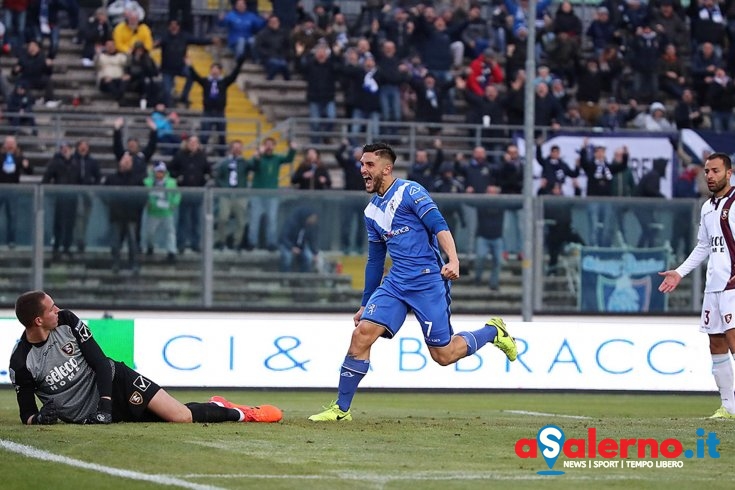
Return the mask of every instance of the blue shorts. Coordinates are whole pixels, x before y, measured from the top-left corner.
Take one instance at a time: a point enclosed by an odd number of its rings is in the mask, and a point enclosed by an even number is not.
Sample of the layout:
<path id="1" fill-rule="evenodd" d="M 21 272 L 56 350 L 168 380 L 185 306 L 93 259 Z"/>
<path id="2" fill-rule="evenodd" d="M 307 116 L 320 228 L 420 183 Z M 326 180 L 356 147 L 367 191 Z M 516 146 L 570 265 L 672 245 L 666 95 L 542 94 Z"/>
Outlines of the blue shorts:
<path id="1" fill-rule="evenodd" d="M 441 347 L 450 343 L 453 332 L 450 322 L 450 289 L 449 282 L 445 281 L 430 282 L 408 291 L 398 290 L 388 278 L 375 290 L 369 299 L 360 320 L 366 320 L 384 327 L 386 332 L 381 336 L 391 339 L 400 329 L 406 318 L 408 311 L 412 310 L 422 329 L 425 341 L 428 346 Z"/>

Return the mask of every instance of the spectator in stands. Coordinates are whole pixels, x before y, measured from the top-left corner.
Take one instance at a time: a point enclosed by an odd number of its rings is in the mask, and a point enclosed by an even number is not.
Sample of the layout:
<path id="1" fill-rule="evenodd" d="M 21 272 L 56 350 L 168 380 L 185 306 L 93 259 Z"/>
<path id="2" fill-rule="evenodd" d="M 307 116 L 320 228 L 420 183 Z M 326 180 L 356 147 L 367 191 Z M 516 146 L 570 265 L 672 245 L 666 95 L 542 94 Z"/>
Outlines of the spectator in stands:
<path id="1" fill-rule="evenodd" d="M 294 260 L 298 266 L 298 272 L 314 272 L 319 252 L 318 240 L 319 236 L 318 229 L 318 214 L 314 209 L 307 205 L 297 207 L 291 212 L 283 226 L 279 244 L 281 259 L 280 272 L 292 272 Z"/>
<path id="2" fill-rule="evenodd" d="M 582 21 L 574 12 L 572 4 L 567 0 L 560 4 L 554 17 L 549 35 L 544 37 L 544 48 L 551 71 L 557 76 L 561 77 L 571 86 L 576 85 L 576 73 L 579 63 L 581 43 Z"/>
<path id="3" fill-rule="evenodd" d="M 332 45 L 337 45 L 341 51 L 347 48 L 349 41 L 349 28 L 344 14 L 340 12 L 336 12 L 333 16 L 330 23 L 325 30 L 328 36 L 329 42 Z"/>
<path id="4" fill-rule="evenodd" d="M 608 130 L 613 131 L 625 128 L 630 120 L 632 120 L 635 115 L 634 111 L 623 112 L 618 101 L 614 96 L 607 99 L 607 100 L 605 109 L 596 125 Z"/>
<path id="5" fill-rule="evenodd" d="M 222 250 L 230 244 L 229 248 L 241 251 L 248 217 L 248 196 L 241 190 L 248 187 L 248 175 L 253 166 L 253 162 L 243 158 L 243 143 L 239 140 L 233 140 L 229 146 L 229 151 L 225 158 L 219 161 L 214 170 L 214 182 L 217 188 L 230 189 L 230 193 L 217 193 L 217 213 L 215 243 L 215 249 Z M 229 224 L 231 218 L 234 222 L 231 234 Z"/>
<path id="6" fill-rule="evenodd" d="M 524 162 L 521 157 L 517 144 L 510 143 L 507 147 L 502 159 L 501 166 L 498 175 L 498 183 L 502 194 L 520 195 L 523 191 L 523 176 Z M 505 211 L 506 229 L 508 233 L 504 235 L 504 244 L 506 248 L 505 255 L 512 254 L 522 258 L 522 220 L 523 212 L 521 204 L 517 202 L 507 206 Z"/>
<path id="7" fill-rule="evenodd" d="M 638 248 L 646 248 L 655 246 L 659 244 L 661 226 L 660 219 L 656 216 L 655 209 L 655 205 L 650 204 L 643 206 L 636 206 L 635 212 L 641 227 L 642 231 L 637 244 Z M 668 162 L 668 158 L 654 158 L 652 168 L 643 174 L 638 184 L 635 195 L 642 197 L 655 198 L 662 199 L 666 197 L 661 193 L 661 179 L 665 177 L 666 169 Z"/>
<path id="8" fill-rule="evenodd" d="M 430 192 L 441 194 L 461 194 L 465 193 L 465 186 L 457 177 L 454 162 L 443 162 L 440 167 Z M 449 228 L 453 235 L 456 235 L 459 228 L 465 226 L 465 217 L 461 203 L 453 199 L 446 199 L 440 198 L 436 200 L 439 208 L 446 221 Z"/>
<path id="9" fill-rule="evenodd" d="M 146 124 L 149 130 L 148 141 L 145 147 L 141 149 L 140 141 L 135 137 L 131 136 L 127 138 L 126 145 L 123 147 L 123 139 L 122 130 L 124 123 L 124 118 L 120 117 L 113 122 L 113 149 L 116 159 L 120 160 L 125 152 L 129 153 L 133 162 L 133 171 L 140 175 L 141 181 L 148 173 L 147 165 L 156 149 L 157 143 L 157 128 L 151 118 L 146 118 Z"/>
<path id="10" fill-rule="evenodd" d="M 718 67 L 724 67 L 724 63 L 722 57 L 716 52 L 713 44 L 706 42 L 697 48 L 692 58 L 691 65 L 691 69 L 692 85 L 698 101 L 706 101 L 708 88 L 707 85 L 710 79 L 714 77 L 715 71 Z"/>
<path id="11" fill-rule="evenodd" d="M 524 124 L 525 106 L 525 89 L 526 75 L 524 70 L 518 70 L 515 74 L 502 101 L 506 114 L 508 125 L 519 126 Z"/>
<path id="12" fill-rule="evenodd" d="M 552 200 L 544 201 L 544 218 L 550 222 L 546 232 L 546 237 L 545 241 L 549 254 L 549 261 L 547 265 L 547 270 L 549 274 L 559 275 L 562 271 L 557 268 L 559 257 L 567 243 L 578 243 L 584 245 L 584 242 L 577 232 L 572 228 L 572 210 L 569 203 Z M 548 194 L 556 196 L 563 196 L 562 187 L 558 182 L 548 191 L 545 189 L 539 189 L 539 195 L 544 194 Z"/>
<path id="13" fill-rule="evenodd" d="M 563 80 L 559 78 L 554 78 L 551 83 L 549 89 L 551 94 L 559 103 L 563 107 L 567 107 L 568 103 L 572 100 L 570 95 L 568 92 Z"/>
<path id="14" fill-rule="evenodd" d="M 111 190 L 104 193 L 103 198 L 108 207 L 111 232 L 112 270 L 116 275 L 119 271 L 122 245 L 126 240 L 128 253 L 128 266 L 136 276 L 140 269 L 138 258 L 139 252 L 139 232 L 142 212 L 146 204 L 146 195 L 133 190 L 124 192 Z M 144 176 L 134 171 L 132 154 L 125 152 L 119 160 L 117 172 L 105 178 L 104 185 L 118 187 L 143 186 Z"/>
<path id="15" fill-rule="evenodd" d="M 306 47 L 300 43 L 295 46 L 296 54 L 300 59 L 299 68 L 307 84 L 307 92 L 306 97 L 309 107 L 309 116 L 312 120 L 310 124 L 311 132 L 311 142 L 318 145 L 324 138 L 323 133 L 332 131 L 332 122 L 320 123 L 319 119 L 323 118 L 330 121 L 336 118 L 336 82 L 341 70 L 341 64 L 337 57 L 331 53 L 329 46 L 325 43 L 318 43 L 312 56 L 302 56 Z"/>
<path id="16" fill-rule="evenodd" d="M 600 84 L 602 91 L 611 94 L 616 97 L 621 97 L 621 82 L 623 72 L 625 68 L 624 59 L 617 46 L 613 45 L 608 45 L 597 58 Z M 579 85 L 581 88 L 582 84 L 580 81 Z"/>
<path id="17" fill-rule="evenodd" d="M 478 96 L 472 91 L 464 89 L 465 85 L 463 79 L 457 78 L 457 88 L 464 91 L 465 99 L 467 103 L 466 116 L 466 123 L 482 126 L 481 135 L 483 146 L 494 154 L 493 159 L 498 164 L 503 150 L 502 141 L 506 136 L 506 131 L 497 127 L 506 125 L 506 117 L 497 87 L 493 85 L 487 85 L 482 96 Z M 468 136 L 473 137 L 476 131 L 470 128 Z"/>
<path id="18" fill-rule="evenodd" d="M 126 9 L 124 13 L 125 17 L 124 21 L 117 23 L 113 30 L 112 36 L 117 50 L 128 55 L 132 52 L 136 42 L 141 42 L 147 51 L 153 50 L 153 38 L 150 28 L 145 24 L 141 22 L 141 18 L 137 12 L 133 9 Z"/>
<path id="19" fill-rule="evenodd" d="M 173 107 L 172 93 L 176 77 L 184 77 L 185 81 L 178 101 L 189 108 L 189 95 L 193 82 L 189 69 L 185 61 L 188 45 L 195 45 L 202 46 L 220 42 L 218 38 L 211 39 L 195 37 L 190 30 L 183 30 L 178 19 L 173 18 L 169 21 L 167 30 L 161 38 L 154 44 L 161 48 L 161 64 L 160 69 L 162 77 L 162 101 L 169 107 Z"/>
<path id="20" fill-rule="evenodd" d="M 561 153 L 559 145 L 553 145 L 550 149 L 549 157 L 543 157 L 541 141 L 539 139 L 536 146 L 536 159 L 542 168 L 540 183 L 538 194 L 554 194 L 553 189 L 556 185 L 563 187 L 567 178 L 571 178 L 575 189 L 579 189 L 576 179 L 579 175 L 579 169 L 574 165 L 570 165 L 561 158 Z"/>
<path id="21" fill-rule="evenodd" d="M 184 146 L 173 158 L 170 163 L 169 168 L 172 177 L 176 179 L 180 188 L 203 188 L 212 175 L 211 166 L 197 136 L 192 134 L 186 140 Z M 183 195 L 180 205 L 177 232 L 178 252 L 183 254 L 188 245 L 192 251 L 197 253 L 201 251 L 200 237 L 201 233 L 200 224 L 202 212 L 203 193 L 188 192 Z"/>
<path id="22" fill-rule="evenodd" d="M 63 10 L 66 14 L 70 28 L 76 30 L 79 23 L 79 6 L 76 0 L 46 0 L 39 2 L 29 2 L 29 13 L 33 19 L 38 19 L 37 23 L 32 23 L 33 31 L 33 38 L 42 44 L 44 38 L 49 37 L 48 57 L 53 60 L 58 52 L 60 40 L 60 21 L 59 13 Z"/>
<path id="23" fill-rule="evenodd" d="M 593 147 L 589 142 L 589 138 L 585 138 L 582 147 L 579 151 L 580 157 L 577 165 L 585 172 L 587 179 L 587 196 L 595 197 L 600 196 L 610 196 L 612 192 L 612 183 L 614 174 L 621 172 L 627 168 L 628 156 L 627 148 L 624 148 L 624 157 L 622 161 L 610 163 L 606 160 L 605 152 L 606 148 L 599 144 Z M 607 246 L 611 243 L 608 232 L 612 219 L 613 212 L 609 202 L 592 202 L 588 204 L 590 239 L 586 242 L 592 246 Z"/>
<path id="24" fill-rule="evenodd" d="M 667 44 L 664 49 L 658 68 L 659 86 L 661 90 L 672 97 L 677 99 L 681 97 L 683 91 L 686 86 L 685 70 L 683 62 L 679 57 L 673 44 Z"/>
<path id="25" fill-rule="evenodd" d="M 555 130 L 559 129 L 562 119 L 564 110 L 557 100 L 549 92 L 548 86 L 544 83 L 540 83 L 536 86 L 535 93 L 535 126 L 550 127 Z"/>
<path id="26" fill-rule="evenodd" d="M 692 205 L 676 205 L 673 212 L 672 221 L 675 225 L 671 227 L 671 247 L 674 257 L 686 257 L 691 249 L 693 221 Z M 696 185 L 697 177 L 703 170 L 702 166 L 697 164 L 686 164 L 682 161 L 682 166 L 674 180 L 673 195 L 674 199 L 681 198 L 686 199 L 699 198 L 700 196 Z"/>
<path id="27" fill-rule="evenodd" d="M 689 54 L 690 50 L 691 38 L 688 26 L 684 19 L 675 12 L 673 0 L 660 0 L 658 9 L 654 9 L 652 13 L 652 24 L 655 30 L 662 38 L 667 43 L 673 44 L 677 52 L 681 54 Z"/>
<path id="28" fill-rule="evenodd" d="M 90 149 L 89 142 L 85 139 L 80 139 L 76 145 L 76 150 L 73 156 L 75 164 L 79 170 L 79 185 L 100 185 L 102 178 L 100 164 L 90 153 Z M 80 191 L 77 207 L 77 212 L 74 229 L 74 236 L 76 240 L 77 251 L 84 254 L 86 247 L 86 240 L 87 228 L 93 205 L 93 192 Z"/>
<path id="29" fill-rule="evenodd" d="M 77 192 L 63 191 L 54 196 L 53 240 L 53 253 L 52 260 L 57 261 L 61 258 L 61 251 L 70 258 L 72 257 L 71 247 L 72 243 L 77 209 Z M 42 184 L 71 185 L 78 185 L 80 181 L 80 171 L 78 164 L 73 157 L 74 150 L 71 143 L 64 141 L 59 145 L 59 149 L 47 164 L 45 172 L 42 178 Z"/>
<path id="30" fill-rule="evenodd" d="M 266 71 L 266 80 L 273 80 L 277 74 L 281 74 L 284 80 L 290 80 L 291 76 L 289 65 L 291 54 L 290 34 L 286 29 L 282 27 L 279 18 L 272 14 L 267 21 L 266 27 L 259 32 L 255 38 L 255 49 L 258 58 Z"/>
<path id="31" fill-rule="evenodd" d="M 53 97 L 54 93 L 52 79 L 52 75 L 53 61 L 45 56 L 37 41 L 32 40 L 27 43 L 26 51 L 20 55 L 16 63 L 12 69 L 12 75 L 17 78 L 15 83 L 22 82 L 30 89 L 35 90 L 43 90 L 44 98 L 48 107 L 57 107 L 59 103 Z"/>
<path id="32" fill-rule="evenodd" d="M 82 62 L 83 66 L 88 67 L 94 66 L 94 60 L 97 54 L 103 51 L 106 42 L 112 39 L 112 27 L 109 23 L 107 13 L 104 7 L 99 7 L 83 26 L 81 26 L 78 36 L 83 41 L 82 56 Z"/>
<path id="33" fill-rule="evenodd" d="M 3 0 L 3 7 L 4 11 L 3 22 L 6 31 L 4 39 L 9 43 L 14 52 L 22 46 L 26 41 L 27 13 L 30 0 Z"/>
<path id="34" fill-rule="evenodd" d="M 714 0 L 699 0 L 690 4 L 690 11 L 695 14 L 691 16 L 691 31 L 693 44 L 698 47 L 705 43 L 711 43 L 719 55 L 721 55 L 726 41 L 726 33 L 727 19 L 721 10 L 719 3 Z"/>
<path id="35" fill-rule="evenodd" d="M 438 175 L 439 170 L 444 160 L 444 154 L 442 148 L 442 141 L 437 137 L 433 143 L 435 154 L 432 162 L 429 159 L 428 151 L 423 148 L 418 148 L 415 153 L 414 159 L 408 172 L 407 179 L 418 183 L 428 190 L 433 189 L 433 185 Z"/>
<path id="36" fill-rule="evenodd" d="M 344 114 L 345 118 L 352 119 L 355 105 L 358 96 L 362 90 L 362 79 L 356 75 L 364 72 L 362 65 L 359 59 L 357 50 L 353 47 L 349 47 L 346 51 L 343 58 L 343 64 L 339 76 L 339 83 L 343 93 L 343 100 Z"/>
<path id="37" fill-rule="evenodd" d="M 97 73 L 97 83 L 101 92 L 109 94 L 119 103 L 123 99 L 129 79 L 129 75 L 124 71 L 127 64 L 127 55 L 117 50 L 114 41 L 108 40 L 105 44 L 105 49 L 97 54 L 95 60 L 95 65 Z"/>
<path id="38" fill-rule="evenodd" d="M 490 85 L 502 84 L 504 81 L 504 74 L 502 68 L 496 59 L 496 53 L 490 48 L 486 48 L 486 50 L 476 57 L 469 65 L 469 74 L 467 78 L 467 89 L 474 94 L 482 98 L 485 94 L 485 88 Z"/>
<path id="39" fill-rule="evenodd" d="M 474 283 L 478 286 L 482 284 L 482 279 L 487 255 L 490 254 L 491 258 L 490 262 L 491 270 L 487 283 L 491 291 L 495 292 L 499 291 L 499 280 L 502 267 L 504 247 L 503 237 L 504 219 L 504 209 L 493 203 L 483 203 L 477 205 L 477 226 L 475 236 L 475 244 Z M 495 186 L 488 186 L 488 194 L 497 194 L 499 188 Z"/>
<path id="40" fill-rule="evenodd" d="M 578 77 L 577 100 L 580 105 L 580 112 L 583 118 L 591 125 L 595 123 L 600 116 L 601 110 L 599 103 L 601 98 L 602 88 L 602 75 L 599 69 L 599 65 L 595 59 L 588 59 L 585 63 Z"/>
<path id="41" fill-rule="evenodd" d="M 660 102 L 653 102 L 649 108 L 648 113 L 642 112 L 638 114 L 632 122 L 632 126 L 651 131 L 675 131 L 675 126 L 666 118 L 666 107 Z"/>
<path id="42" fill-rule="evenodd" d="M 352 117 L 353 121 L 350 130 L 351 139 L 355 141 L 363 130 L 364 125 L 362 121 L 367 119 L 367 132 L 372 140 L 380 133 L 381 115 L 381 109 L 382 73 L 376 67 L 375 59 L 370 56 L 365 59 L 362 67 L 358 66 L 342 66 L 344 79 L 353 78 L 353 83 L 359 86 L 354 102 Z"/>
<path id="43" fill-rule="evenodd" d="M 176 127 L 180 120 L 178 114 L 174 111 L 167 111 L 164 103 L 160 102 L 155 105 L 153 112 L 149 115 L 156 127 L 157 143 L 161 148 L 163 153 L 172 157 L 177 152 L 181 144 L 181 138 L 176 132 Z"/>
<path id="44" fill-rule="evenodd" d="M 433 77 L 437 87 L 448 87 L 453 86 L 453 75 L 451 71 L 453 63 L 453 57 L 452 50 L 462 46 L 461 41 L 452 41 L 452 37 L 456 34 L 460 26 L 454 26 L 451 31 L 447 27 L 446 21 L 441 17 L 432 17 L 434 10 L 430 7 L 426 7 L 422 16 L 416 18 L 416 26 L 414 32 L 414 41 L 424 63 L 429 72 Z M 446 100 L 447 105 L 445 109 L 448 114 L 454 113 L 454 106 L 452 100 L 453 92 Z"/>
<path id="45" fill-rule="evenodd" d="M 597 9 L 595 21 L 594 19 L 588 27 L 586 33 L 592 43 L 596 56 L 599 56 L 606 47 L 611 44 L 621 44 L 621 35 L 614 24 L 610 19 L 609 11 L 607 7 L 601 6 Z"/>
<path id="46" fill-rule="evenodd" d="M 168 19 L 172 20 L 176 20 L 183 31 L 187 33 L 193 33 L 193 27 L 192 0 L 168 0 Z"/>
<path id="47" fill-rule="evenodd" d="M 580 128 L 587 127 L 588 125 L 587 121 L 581 116 L 579 103 L 575 100 L 570 100 L 567 104 L 566 109 L 561 118 L 560 125 L 567 128 Z"/>
<path id="48" fill-rule="evenodd" d="M 271 0 L 273 15 L 279 18 L 284 28 L 289 32 L 293 30 L 299 20 L 299 12 L 300 0 Z M 303 15 L 303 8 L 300 13 Z"/>
<path id="49" fill-rule="evenodd" d="M 217 62 L 211 64 L 208 78 L 202 77 L 191 64 L 191 61 L 187 58 L 186 63 L 195 82 L 201 85 L 203 92 L 203 110 L 200 131 L 202 135 L 201 139 L 202 145 L 207 145 L 211 134 L 216 136 L 220 147 L 218 153 L 223 155 L 226 143 L 227 123 L 225 115 L 227 103 L 227 90 L 236 80 L 244 61 L 242 57 L 237 59 L 231 72 L 223 77 L 223 69 L 221 64 Z"/>
<path id="50" fill-rule="evenodd" d="M 264 26 L 267 21 L 257 13 L 246 10 L 245 0 L 235 0 L 233 9 L 230 12 L 221 14 L 219 25 L 227 29 L 227 44 L 234 54 L 235 58 L 249 58 L 257 63 L 256 54 L 254 50 L 255 36 Z"/>
<path id="51" fill-rule="evenodd" d="M 468 11 L 466 23 L 461 32 L 460 38 L 464 45 L 464 52 L 471 58 L 475 58 L 483 54 L 489 48 L 494 51 L 497 47 L 495 40 L 495 32 L 487 19 L 483 18 L 480 4 L 471 4 Z"/>
<path id="52" fill-rule="evenodd" d="M 471 194 L 486 195 L 497 194 L 501 193 L 500 182 L 500 166 L 489 161 L 485 147 L 477 146 L 472 150 L 472 156 L 466 164 L 463 159 L 456 160 L 461 164 L 457 173 L 463 177 L 465 187 L 464 192 Z M 484 225 L 478 221 L 488 216 L 480 216 L 480 210 L 483 206 L 463 205 L 463 214 L 470 226 L 471 231 L 473 227 L 478 230 Z M 476 248 L 478 259 L 475 263 L 477 268 L 481 252 L 483 262 L 488 249 L 483 250 Z M 482 247 L 489 244 L 484 241 L 480 243 L 475 239 L 475 247 Z M 482 268 L 476 274 L 476 280 L 481 276 Z M 502 252 L 501 249 L 498 254 L 498 261 Z M 503 210 L 500 211 L 502 221 Z M 502 237 L 502 224 L 500 234 Z M 470 237 L 474 232 L 470 231 Z M 489 234 L 485 233 L 487 239 Z"/>
<path id="53" fill-rule="evenodd" d="M 298 68 L 302 56 L 311 54 L 318 42 L 326 37 L 326 33 L 322 30 L 317 28 L 313 18 L 305 16 L 299 25 L 297 25 L 292 34 L 292 42 L 294 47 L 303 46 L 302 50 L 296 49 L 295 53 L 296 57 L 296 67 Z"/>
<path id="54" fill-rule="evenodd" d="M 650 18 L 649 5 L 639 0 L 625 0 L 621 9 L 620 26 L 627 31 L 626 35 L 637 35 L 640 28 L 650 24 Z"/>
<path id="55" fill-rule="evenodd" d="M 293 162 L 296 152 L 296 148 L 293 143 L 289 141 L 289 151 L 285 154 L 274 153 L 276 143 L 275 139 L 268 137 L 263 142 L 255 158 L 252 185 L 252 189 L 269 189 L 276 190 L 279 186 L 279 174 L 281 165 Z M 261 219 L 265 213 L 264 232 L 267 249 L 272 251 L 277 249 L 276 234 L 278 216 L 279 198 L 275 195 L 259 195 L 253 196 L 250 202 L 251 215 L 250 220 L 248 246 L 259 247 L 260 243 Z"/>
<path id="56" fill-rule="evenodd" d="M 332 184 L 330 175 L 328 170 L 322 161 L 319 152 L 316 148 L 308 148 L 305 152 L 304 157 L 299 165 L 291 177 L 291 183 L 294 188 L 305 190 L 322 190 L 331 189 Z"/>
<path id="57" fill-rule="evenodd" d="M 426 127 L 429 134 L 435 135 L 441 132 L 441 127 L 442 117 L 446 110 L 450 96 L 449 91 L 455 84 L 454 80 L 439 82 L 433 74 L 430 72 L 420 79 L 412 78 L 409 83 L 416 96 L 415 122 L 428 123 Z"/>
<path id="58" fill-rule="evenodd" d="M 140 23 L 145 19 L 146 12 L 140 3 L 134 0 L 113 0 L 112 2 L 108 2 L 107 11 L 111 21 L 112 25 L 116 26 L 118 24 L 125 21 L 128 15 L 128 12 L 133 12 Z"/>
<path id="59" fill-rule="evenodd" d="M 409 80 L 406 67 L 402 65 L 401 60 L 398 56 L 395 43 L 386 39 L 378 55 L 377 66 L 378 70 L 380 110 L 382 121 L 387 122 L 400 122 L 402 119 L 401 102 L 401 85 Z M 395 133 L 397 128 L 387 128 L 389 133 Z"/>
<path id="60" fill-rule="evenodd" d="M 524 69 L 526 60 L 528 31 L 526 27 L 523 26 L 516 29 L 508 39 L 506 50 L 506 62 L 505 71 L 506 75 L 512 78 L 514 73 L 520 70 Z"/>
<path id="61" fill-rule="evenodd" d="M 32 134 L 37 137 L 38 133 L 33 108 L 35 104 L 35 98 L 27 89 L 26 83 L 21 80 L 16 85 L 7 102 L 8 121 L 12 127 L 14 127 L 17 133 L 21 127 L 27 127 L 31 128 Z"/>
<path id="62" fill-rule="evenodd" d="M 165 162 L 160 161 L 155 164 L 152 173 L 145 178 L 143 184 L 152 190 L 148 195 L 146 210 L 146 228 L 144 242 L 146 246 L 146 255 L 152 256 L 154 252 L 154 240 L 159 230 L 163 230 L 165 238 L 165 248 L 167 252 L 167 262 L 171 264 L 175 263 L 177 247 L 176 238 L 176 229 L 174 219 L 175 213 L 181 201 L 181 194 L 176 190 L 178 186 L 176 180 L 169 176 Z"/>
<path id="63" fill-rule="evenodd" d="M 677 129 L 700 129 L 704 123 L 704 117 L 699 105 L 694 99 L 694 95 L 692 90 L 687 88 L 683 90 L 681 97 L 676 106 L 674 112 L 674 119 Z"/>
<path id="64" fill-rule="evenodd" d="M 629 54 L 629 62 L 633 72 L 633 90 L 638 100 L 649 102 L 658 97 L 658 80 L 659 72 L 658 67 L 661 55 L 661 50 L 660 41 L 656 33 L 649 24 L 646 24 L 636 30 L 636 34 L 631 43 Z"/>
<path id="65" fill-rule="evenodd" d="M 412 35 L 414 27 L 414 23 L 410 18 L 409 14 L 404 8 L 396 7 L 393 12 L 393 18 L 382 23 L 382 27 L 385 32 L 386 40 L 393 42 L 396 50 L 396 56 L 400 59 L 408 58 L 413 49 L 412 40 Z"/>
<path id="66" fill-rule="evenodd" d="M 128 76 L 128 80 L 127 89 L 133 91 L 138 97 L 141 109 L 147 108 L 149 100 L 152 106 L 158 102 L 160 90 L 159 85 L 155 79 L 160 74 L 157 66 L 142 43 L 138 41 L 135 44 L 132 52 L 127 61 L 125 72 Z"/>
<path id="67" fill-rule="evenodd" d="M 341 145 L 335 153 L 335 157 L 343 172 L 344 190 L 354 191 L 355 197 L 350 196 L 340 204 L 340 241 L 343 253 L 347 255 L 353 251 L 359 255 L 363 253 L 366 240 L 366 234 L 365 227 L 361 225 L 364 216 L 365 200 L 357 198 L 357 190 L 364 194 L 365 184 L 361 172 L 361 161 L 362 149 L 358 146 L 352 147 L 348 139 L 343 139 Z"/>
<path id="68" fill-rule="evenodd" d="M 28 159 L 24 157 L 23 153 L 19 147 L 15 136 L 6 136 L 0 151 L 0 157 L 2 160 L 2 167 L 0 170 L 0 184 L 18 184 L 22 174 L 30 175 L 33 173 L 33 169 Z M 11 250 L 16 246 L 16 221 L 18 205 L 17 195 L 12 192 L 2 192 L 0 195 L 0 206 L 5 208 L 6 243 Z"/>
<path id="69" fill-rule="evenodd" d="M 733 109 L 735 106 L 735 89 L 732 78 L 728 76 L 724 68 L 718 67 L 715 71 L 713 76 L 707 82 L 707 105 L 711 108 L 711 112 L 710 116 L 712 124 L 712 129 L 719 132 L 728 131 L 733 127 Z"/>

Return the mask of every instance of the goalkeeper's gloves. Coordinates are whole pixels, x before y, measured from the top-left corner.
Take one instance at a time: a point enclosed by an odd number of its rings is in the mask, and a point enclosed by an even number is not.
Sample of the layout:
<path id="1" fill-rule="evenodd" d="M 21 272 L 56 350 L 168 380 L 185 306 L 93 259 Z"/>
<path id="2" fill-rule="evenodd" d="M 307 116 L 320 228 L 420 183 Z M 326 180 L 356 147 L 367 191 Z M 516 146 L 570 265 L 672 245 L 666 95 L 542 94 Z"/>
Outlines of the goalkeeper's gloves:
<path id="1" fill-rule="evenodd" d="M 44 425 L 48 425 L 55 424 L 58 419 L 56 408 L 53 399 L 41 407 L 40 411 L 32 418 L 32 424 Z"/>
<path id="2" fill-rule="evenodd" d="M 112 400 L 105 398 L 101 398 L 98 404 L 97 411 L 94 413 L 87 416 L 83 422 L 85 424 L 108 424 L 112 423 Z"/>

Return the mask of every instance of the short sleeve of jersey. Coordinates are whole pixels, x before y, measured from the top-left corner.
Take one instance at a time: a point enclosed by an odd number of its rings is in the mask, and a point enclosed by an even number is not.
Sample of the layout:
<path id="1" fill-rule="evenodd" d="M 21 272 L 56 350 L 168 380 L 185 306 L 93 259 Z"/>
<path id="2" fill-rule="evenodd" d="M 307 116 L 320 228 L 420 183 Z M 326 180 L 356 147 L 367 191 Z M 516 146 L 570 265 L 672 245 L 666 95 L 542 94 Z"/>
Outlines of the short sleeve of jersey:
<path id="1" fill-rule="evenodd" d="M 438 208 L 437 206 L 424 187 L 417 183 L 411 182 L 407 189 L 404 190 L 404 201 L 415 213 L 421 220 L 428 211 Z"/>

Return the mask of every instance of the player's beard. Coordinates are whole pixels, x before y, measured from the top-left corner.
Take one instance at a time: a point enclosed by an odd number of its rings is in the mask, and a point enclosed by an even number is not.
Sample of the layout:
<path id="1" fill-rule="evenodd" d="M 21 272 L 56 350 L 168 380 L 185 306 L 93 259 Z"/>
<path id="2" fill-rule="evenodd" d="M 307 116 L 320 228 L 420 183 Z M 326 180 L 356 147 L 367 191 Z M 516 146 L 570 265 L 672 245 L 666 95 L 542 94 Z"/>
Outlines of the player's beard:
<path id="1" fill-rule="evenodd" d="M 365 181 L 366 188 L 366 192 L 370 194 L 377 193 L 382 185 L 383 180 L 381 175 L 376 176 L 369 175 L 369 180 Z"/>
<path id="2" fill-rule="evenodd" d="M 719 181 L 713 182 L 711 186 L 708 182 L 708 189 L 716 196 L 727 186 L 728 182 L 728 179 L 729 178 L 725 177 Z"/>

